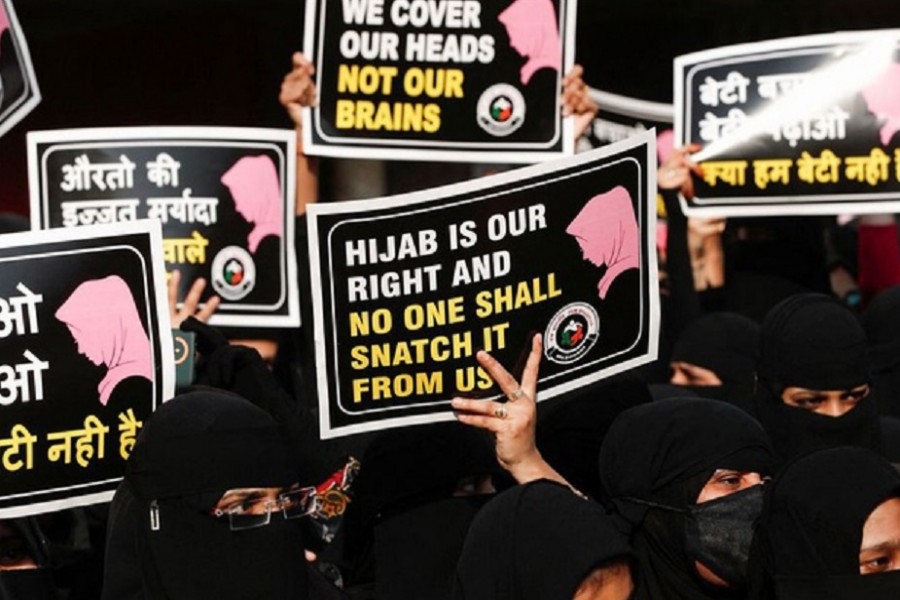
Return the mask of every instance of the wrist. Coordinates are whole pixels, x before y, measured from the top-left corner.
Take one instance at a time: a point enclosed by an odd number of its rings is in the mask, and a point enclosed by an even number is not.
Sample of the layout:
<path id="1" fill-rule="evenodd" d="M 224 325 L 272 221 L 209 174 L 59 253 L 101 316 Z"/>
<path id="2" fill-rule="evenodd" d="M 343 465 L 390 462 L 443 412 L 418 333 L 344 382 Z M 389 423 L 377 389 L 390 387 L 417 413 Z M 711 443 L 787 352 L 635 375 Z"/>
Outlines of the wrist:
<path id="1" fill-rule="evenodd" d="M 546 477 L 546 470 L 548 465 L 535 447 L 514 461 L 506 461 L 501 464 L 518 483 L 525 483 Z"/>

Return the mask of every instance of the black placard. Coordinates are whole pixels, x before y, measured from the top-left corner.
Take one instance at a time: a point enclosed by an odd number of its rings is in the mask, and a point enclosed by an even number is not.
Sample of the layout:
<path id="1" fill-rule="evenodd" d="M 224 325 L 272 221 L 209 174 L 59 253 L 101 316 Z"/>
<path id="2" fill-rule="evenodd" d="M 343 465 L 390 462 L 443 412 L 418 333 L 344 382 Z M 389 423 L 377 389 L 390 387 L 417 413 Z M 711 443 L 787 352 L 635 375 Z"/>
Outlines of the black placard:
<path id="1" fill-rule="evenodd" d="M 151 221 L 0 236 L 0 463 L 0 518 L 19 516 L 109 500 L 118 483 L 138 431 L 154 409 L 173 395 L 174 385 L 171 333 L 165 297 L 159 225 Z"/>
<path id="2" fill-rule="evenodd" d="M 696 198 L 682 202 L 689 215 L 743 216 L 781 214 L 825 214 L 895 212 L 900 208 L 900 137 L 900 31 L 872 31 L 801 37 L 728 47 L 679 57 L 675 63 L 677 144 L 698 143 L 705 146 L 694 158 L 700 162 L 704 175 L 696 180 Z"/>
<path id="3" fill-rule="evenodd" d="M 178 297 L 182 299 L 196 278 L 203 277 L 209 282 L 202 299 L 216 293 L 222 301 L 210 323 L 237 327 L 298 326 L 300 321 L 294 248 L 295 133 L 288 131 L 224 128 L 118 128 L 90 130 L 63 130 L 29 133 L 29 152 L 32 227 L 75 227 L 88 224 L 124 222 L 146 218 L 159 219 L 163 225 L 163 254 L 168 272 L 178 268 L 182 275 Z"/>
<path id="4" fill-rule="evenodd" d="M 30 55 L 23 33 L 10 0 L 0 0 L 0 137 L 28 114 L 40 102 L 41 97 Z"/>
<path id="5" fill-rule="evenodd" d="M 563 73 L 573 64 L 575 0 L 367 0 L 320 0 L 307 2 L 305 50 L 316 66 L 318 105 L 304 114 L 304 150 L 311 154 L 365 158 L 423 160 L 457 160 L 469 162 L 534 162 L 572 152 L 572 121 L 562 119 L 559 98 Z"/>
<path id="6" fill-rule="evenodd" d="M 574 157 L 451 186 L 391 198 L 310 206 L 309 225 L 322 435 L 329 437 L 394 426 L 452 419 L 448 403 L 454 395 L 497 395 L 496 388 L 474 360 L 478 349 L 488 350 L 505 365 L 515 366 L 534 332 L 544 334 L 545 355 L 540 374 L 540 397 L 544 399 L 645 362 L 657 355 L 658 305 L 655 245 L 655 133 L 647 132 L 620 143 Z"/>

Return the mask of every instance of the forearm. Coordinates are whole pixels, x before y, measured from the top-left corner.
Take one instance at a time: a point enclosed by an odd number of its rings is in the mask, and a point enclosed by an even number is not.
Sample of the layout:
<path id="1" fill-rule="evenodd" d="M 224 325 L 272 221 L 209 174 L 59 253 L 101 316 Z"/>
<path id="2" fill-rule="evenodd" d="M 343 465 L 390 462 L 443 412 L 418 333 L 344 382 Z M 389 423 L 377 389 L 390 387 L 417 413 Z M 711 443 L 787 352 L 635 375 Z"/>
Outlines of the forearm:
<path id="1" fill-rule="evenodd" d="M 307 205 L 318 200 L 318 158 L 309 156 L 303 150 L 301 127 L 296 128 L 297 136 L 296 175 L 296 198 L 295 207 L 297 216 L 305 214 Z"/>
<path id="2" fill-rule="evenodd" d="M 584 494 L 570 483 L 557 471 L 548 463 L 544 459 L 536 448 L 532 453 L 515 464 L 505 464 L 501 463 L 518 484 L 525 484 L 534 481 L 544 479 L 553 481 L 569 487 L 576 495 L 584 497 Z"/>

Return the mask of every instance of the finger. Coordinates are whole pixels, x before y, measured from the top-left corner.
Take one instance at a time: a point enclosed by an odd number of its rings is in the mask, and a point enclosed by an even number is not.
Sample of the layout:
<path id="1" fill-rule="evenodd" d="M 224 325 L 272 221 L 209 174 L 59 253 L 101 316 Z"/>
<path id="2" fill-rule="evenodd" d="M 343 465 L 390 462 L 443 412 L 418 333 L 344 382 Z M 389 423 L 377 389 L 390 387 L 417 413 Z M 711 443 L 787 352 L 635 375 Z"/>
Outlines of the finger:
<path id="1" fill-rule="evenodd" d="M 481 350 L 476 354 L 476 358 L 479 363 L 499 386 L 501 390 L 504 394 L 508 394 L 515 390 L 518 384 L 514 377 L 495 359 L 487 352 Z"/>
<path id="2" fill-rule="evenodd" d="M 495 410 L 502 405 L 496 402 L 485 400 L 476 400 L 460 398 L 455 398 L 450 402 L 453 409 L 457 411 L 462 411 L 466 413 L 477 414 L 489 416 L 493 416 Z"/>
<path id="3" fill-rule="evenodd" d="M 583 75 L 583 69 L 581 65 L 575 64 L 571 70 L 566 74 L 564 78 L 564 82 L 571 82 L 574 80 L 581 79 Z"/>
<path id="4" fill-rule="evenodd" d="M 490 416 L 471 415 L 462 413 L 454 413 L 455 417 L 462 423 L 497 433 L 500 429 L 502 421 L 496 417 Z"/>
<path id="5" fill-rule="evenodd" d="M 195 316 L 197 319 L 203 322 L 207 322 L 211 316 L 215 313 L 220 304 L 220 299 L 216 294 L 208 299 L 203 307 L 199 310 Z"/>
<path id="6" fill-rule="evenodd" d="M 304 106 L 315 106 L 317 103 L 317 89 L 314 83 L 311 83 L 306 91 L 306 95 L 304 99 Z"/>
<path id="7" fill-rule="evenodd" d="M 311 64 L 305 55 L 301 52 L 297 51 L 292 54 L 292 64 L 294 68 L 302 68 L 307 65 Z"/>
<path id="8" fill-rule="evenodd" d="M 579 103 L 576 110 L 578 114 L 585 114 L 595 112 L 597 109 L 596 105 L 588 99 L 582 99 Z"/>
<path id="9" fill-rule="evenodd" d="M 539 372 L 539 367 L 542 356 L 542 336 L 539 332 L 532 337 L 532 345 L 522 377 L 522 387 L 525 391 L 534 401 L 536 391 Z"/>
<path id="10" fill-rule="evenodd" d="M 682 186 L 681 192 L 684 197 L 689 200 L 694 198 L 695 192 L 694 183 L 692 178 L 688 177 Z"/>
<path id="11" fill-rule="evenodd" d="M 196 312 L 202 293 L 206 286 L 206 282 L 204 278 L 199 278 L 194 281 L 185 298 L 182 310 L 187 312 L 187 314 L 193 314 Z"/>
<path id="12" fill-rule="evenodd" d="M 170 312 L 170 316 L 175 317 L 177 313 L 177 297 L 180 281 L 180 270 L 173 270 L 170 277 L 167 288 L 168 302 Z"/>
<path id="13" fill-rule="evenodd" d="M 286 77 L 281 86 L 280 95 L 283 99 L 291 100 L 299 97 L 306 93 L 312 83 L 308 76 L 304 75 L 301 77 Z"/>

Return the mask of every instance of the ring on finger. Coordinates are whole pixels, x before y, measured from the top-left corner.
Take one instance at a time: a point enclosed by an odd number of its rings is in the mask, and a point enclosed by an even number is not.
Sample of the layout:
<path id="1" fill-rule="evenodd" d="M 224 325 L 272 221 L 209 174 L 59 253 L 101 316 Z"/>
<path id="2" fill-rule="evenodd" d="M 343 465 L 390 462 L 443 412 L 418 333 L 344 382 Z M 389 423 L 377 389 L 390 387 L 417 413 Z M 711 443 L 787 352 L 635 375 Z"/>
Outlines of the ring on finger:
<path id="1" fill-rule="evenodd" d="M 493 414 L 500 419 L 504 419 L 508 416 L 508 412 L 506 407 L 501 405 L 495 408 Z"/>
<path id="2" fill-rule="evenodd" d="M 526 395 L 524 391 L 521 386 L 518 386 L 513 392 L 507 395 L 508 399 L 511 401 L 515 401 L 520 399 Z"/>

